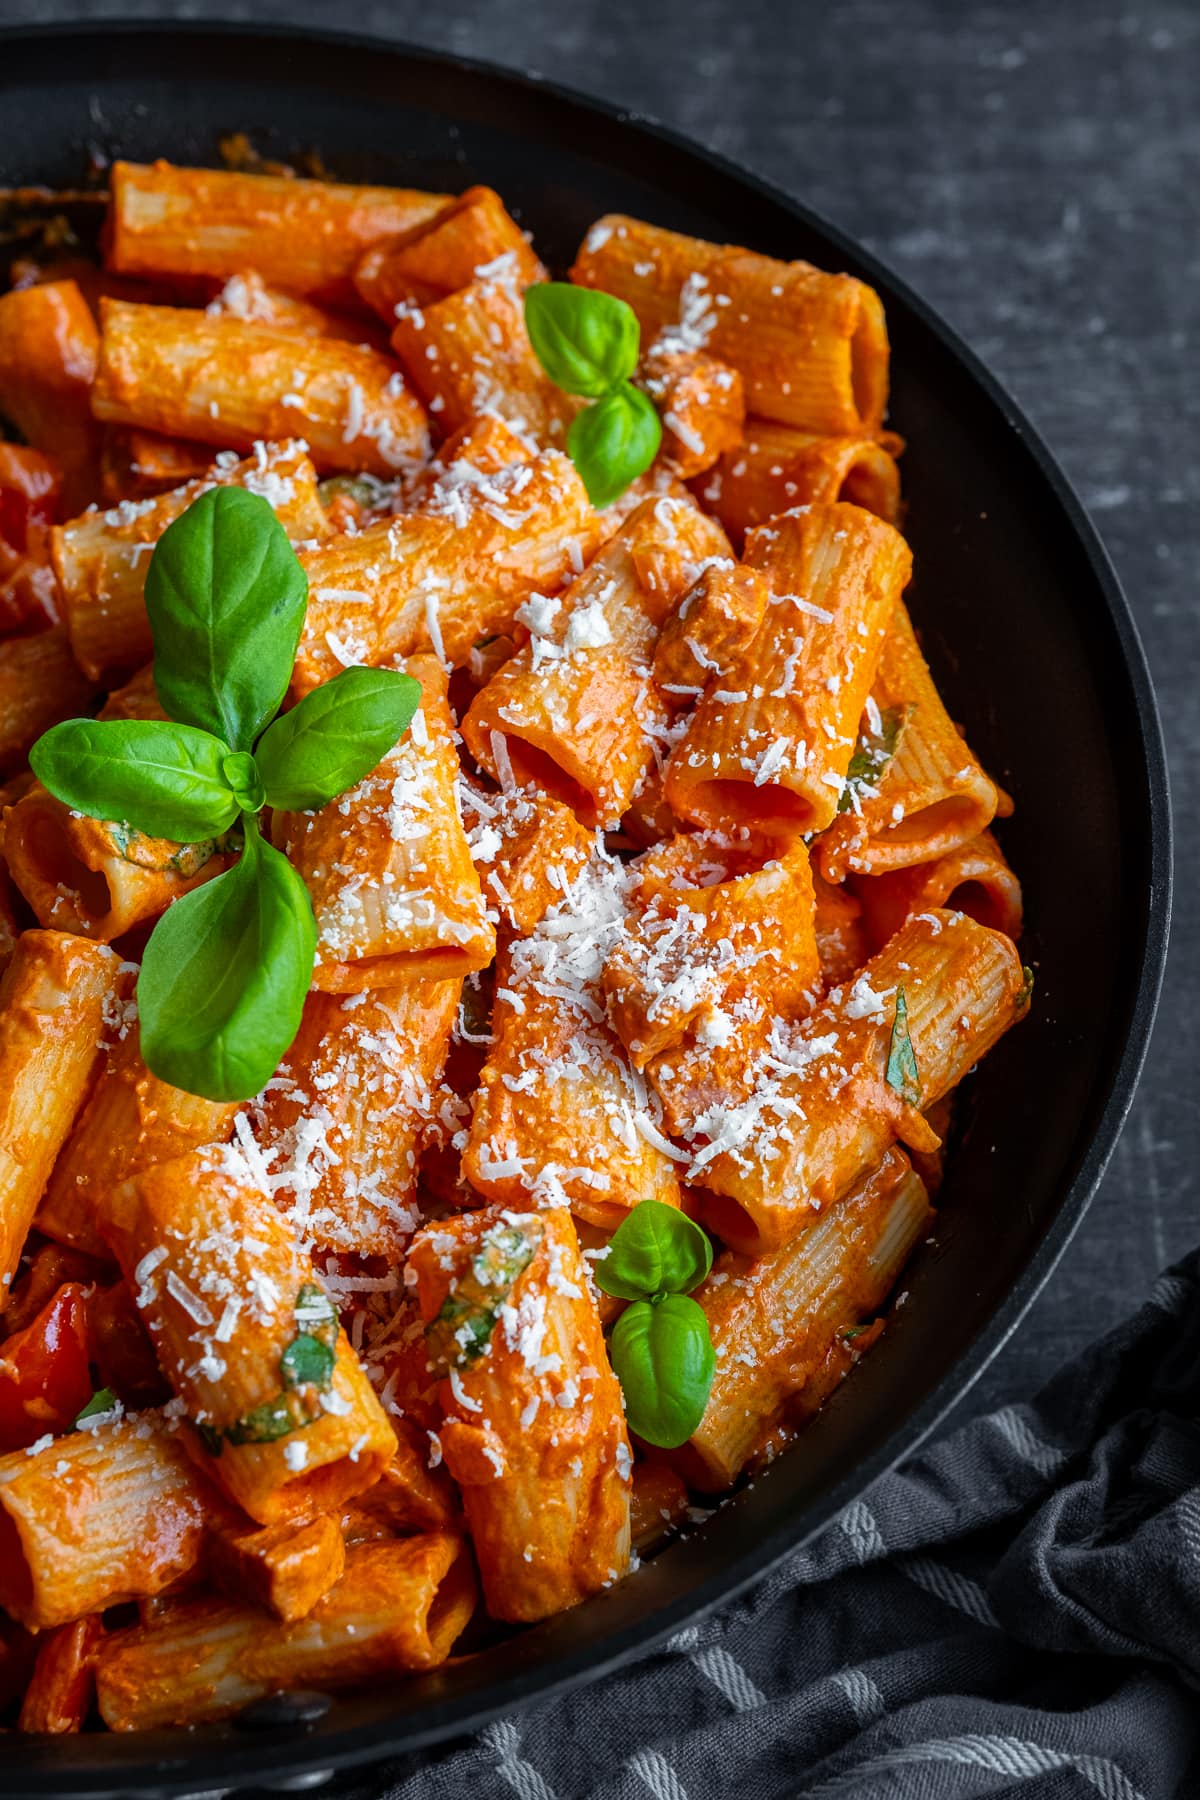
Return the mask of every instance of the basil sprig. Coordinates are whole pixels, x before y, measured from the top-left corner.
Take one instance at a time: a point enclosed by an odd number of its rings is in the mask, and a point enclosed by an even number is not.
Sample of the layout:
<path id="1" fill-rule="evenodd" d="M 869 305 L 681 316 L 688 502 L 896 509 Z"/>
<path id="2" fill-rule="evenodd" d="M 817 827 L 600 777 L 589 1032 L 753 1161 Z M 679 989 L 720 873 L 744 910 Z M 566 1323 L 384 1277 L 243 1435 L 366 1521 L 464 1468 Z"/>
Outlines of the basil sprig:
<path id="1" fill-rule="evenodd" d="M 405 732 L 420 701 L 420 684 L 401 672 L 348 668 L 271 723 L 288 689 L 307 604 L 307 575 L 266 500 L 238 488 L 216 488 L 202 495 L 165 531 L 151 558 L 146 591 L 154 644 L 154 682 L 168 721 L 68 720 L 45 733 L 31 751 L 31 766 L 44 786 L 72 809 L 154 837 L 188 844 L 220 838 L 240 822 L 243 850 L 233 868 L 175 901 L 158 921 L 146 947 L 137 989 L 142 1055 L 152 1072 L 170 1084 L 213 1100 L 242 1101 L 261 1091 L 294 1040 L 316 958 L 316 924 L 307 890 L 296 870 L 261 835 L 257 817 L 263 807 L 309 811 L 333 800 L 369 773 Z"/>
<path id="2" fill-rule="evenodd" d="M 715 1372 L 715 1356 L 706 1315 L 698 1303 L 686 1296 L 709 1274 L 713 1250 L 707 1235 L 680 1210 L 648 1199 L 639 1203 L 611 1236 L 607 1255 L 596 1264 L 595 1279 L 604 1292 L 632 1301 L 615 1324 L 610 1341 L 611 1362 L 623 1389 L 628 1426 L 643 1440 L 662 1448 L 676 1448 L 690 1437 L 703 1419 Z"/>
<path id="3" fill-rule="evenodd" d="M 662 431 L 657 411 L 644 392 L 630 384 L 639 356 L 640 328 L 636 315 L 626 302 L 608 294 L 569 283 L 538 283 L 525 290 L 524 313 L 529 340 L 545 372 L 560 390 L 594 402 L 576 415 L 568 431 L 567 449 L 594 506 L 606 507 L 652 464 L 660 446 Z"/>

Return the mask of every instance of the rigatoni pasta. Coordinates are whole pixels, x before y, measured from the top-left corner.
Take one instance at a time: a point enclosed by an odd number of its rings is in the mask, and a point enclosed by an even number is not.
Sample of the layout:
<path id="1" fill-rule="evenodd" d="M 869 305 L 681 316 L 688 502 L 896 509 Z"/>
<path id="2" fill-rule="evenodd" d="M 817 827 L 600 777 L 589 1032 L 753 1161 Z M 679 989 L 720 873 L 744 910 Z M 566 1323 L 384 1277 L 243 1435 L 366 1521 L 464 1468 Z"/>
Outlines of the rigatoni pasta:
<path id="1" fill-rule="evenodd" d="M 587 232 L 569 282 L 548 289 L 539 250 L 497 192 L 479 184 L 458 195 L 118 161 L 104 239 L 107 276 L 79 261 L 0 300 L 0 410 L 29 440 L 0 463 L 0 1398 L 16 1395 L 0 1465 L 0 1629 L 29 1650 L 7 1691 L 22 1731 L 140 1730 L 230 1718 L 270 1693 L 395 1684 L 488 1641 L 473 1616 L 518 1626 L 594 1600 L 680 1527 L 689 1499 L 761 1474 L 887 1330 L 887 1298 L 934 1218 L 959 1083 L 1029 1006 L 1031 977 L 1017 956 L 1022 891 L 991 828 L 1012 805 L 949 719 L 909 615 L 898 436 L 884 427 L 889 351 L 880 298 L 861 280 L 608 214 Z M 254 494 L 294 596 L 273 697 L 190 752 L 219 796 L 208 840 L 177 843 L 86 812 L 36 739 L 74 716 L 84 756 L 111 725 L 179 727 L 194 701 L 164 646 L 157 563 L 151 638 L 146 573 L 167 528 L 259 508 L 208 494 L 231 487 Z M 164 1062 L 158 982 L 182 1013 L 264 1003 L 281 968 L 241 878 L 270 867 L 295 929 L 294 1011 L 251 1079 Z M 161 962 L 163 941 L 228 906 L 237 919 L 202 981 Z M 349 694 L 401 695 L 417 708 L 362 738 Z M 344 785 L 316 783 L 306 731 L 325 733 Z M 210 545 L 208 623 L 219 638 L 225 593 Z M 256 709 L 288 692 L 265 738 Z"/>
<path id="2" fill-rule="evenodd" d="M 122 1268 L 164 1370 L 189 1420 L 189 1440 L 213 1480 L 253 1518 L 266 1525 L 331 1508 L 371 1485 L 396 1449 L 393 1434 L 308 1259 L 299 1251 L 281 1215 L 240 1169 L 218 1150 L 183 1155 L 135 1174 L 108 1196 L 99 1220 L 102 1234 Z"/>
<path id="3" fill-rule="evenodd" d="M 63 1624 L 135 1598 L 157 1594 L 190 1574 L 203 1554 L 208 1521 L 220 1503 L 163 1414 L 147 1413 L 95 1423 L 91 1428 L 0 1458 L 0 1605 L 27 1626 L 40 1630 Z"/>
<path id="4" fill-rule="evenodd" d="M 117 161 L 112 169 L 112 201 L 107 248 L 108 267 L 121 273 L 173 277 L 214 277 L 224 281 L 249 267 L 286 290 L 338 300 L 353 297 L 352 276 L 359 259 L 372 244 L 402 233 L 439 213 L 450 198 L 411 190 L 303 180 L 273 175 L 245 175 L 237 171 L 179 168 L 161 160 L 149 166 Z"/>
<path id="5" fill-rule="evenodd" d="M 766 576 L 771 594 L 761 624 L 745 650 L 711 678 L 667 769 L 667 801 L 684 820 L 711 826 L 727 821 L 772 835 L 822 830 L 833 821 L 843 791 L 860 719 L 881 656 L 885 632 L 912 566 L 909 548 L 893 527 L 856 507 L 841 503 L 795 509 L 754 530 L 746 544 L 746 562 Z"/>
<path id="6" fill-rule="evenodd" d="M 494 953 L 495 939 L 469 852 L 456 799 L 457 761 L 443 669 L 434 656 L 411 657 L 407 670 L 422 684 L 422 702 L 408 736 L 352 791 L 314 813 L 278 815 L 273 826 L 279 843 L 304 877 L 313 900 L 318 930 L 317 989 L 335 993 L 356 993 L 417 978 L 448 979 L 487 965 Z"/>
<path id="7" fill-rule="evenodd" d="M 425 1536 L 357 1547 L 347 1555 L 344 1576 L 301 1621 L 271 1625 L 252 1604 L 203 1600 L 170 1609 L 162 1619 L 115 1634 L 99 1655 L 96 1673 L 100 1712 L 111 1730 L 129 1730 L 226 1717 L 265 1694 L 297 1687 L 342 1689 L 435 1666 L 446 1658 L 474 1610 L 474 1581 L 463 1541 L 443 1533 Z"/>
<path id="8" fill-rule="evenodd" d="M 632 306 L 649 337 L 669 330 L 684 348 L 700 348 L 742 374 L 748 410 L 803 430 L 826 434 L 877 430 L 882 421 L 888 392 L 888 343 L 882 305 L 873 289 L 849 276 L 826 274 L 803 262 L 784 263 L 734 247 L 714 245 L 619 215 L 609 215 L 596 222 L 585 237 L 572 270 L 572 280 L 618 295 Z"/>
<path id="9" fill-rule="evenodd" d="M 372 348 L 227 316 L 214 317 L 183 308 L 154 307 L 102 299 L 100 352 L 91 399 L 96 418 L 247 451 L 257 442 L 294 434 L 305 438 L 318 469 L 351 470 L 386 476 L 425 460 L 429 451 L 425 415 L 396 366 Z"/>
<path id="10" fill-rule="evenodd" d="M 118 958 L 108 949 L 67 933 L 33 930 L 21 933 L 0 984 L 0 1298 L 0 1311 L 18 1265 L 24 1243 L 55 1159 L 66 1140 L 92 1074 L 100 1044 L 107 1006 L 114 995 Z"/>
<path id="11" fill-rule="evenodd" d="M 900 601 L 888 627 L 863 721 L 863 769 L 843 790 L 844 809 L 823 836 L 818 853 L 823 873 L 835 882 L 848 870 L 868 876 L 929 861 L 981 834 L 997 814 L 1011 811 L 1008 799 L 983 770 L 947 714 L 919 647 L 907 609 Z"/>
<path id="12" fill-rule="evenodd" d="M 240 485 L 268 500 L 294 542 L 322 538 L 328 526 L 317 497 L 315 470 L 305 450 L 291 440 L 274 445 L 260 444 L 250 458 L 240 458 L 231 450 L 218 451 L 211 468 L 200 480 L 140 502 L 127 502 L 101 512 L 84 514 L 55 530 L 51 537 L 54 565 L 62 594 L 72 653 L 81 670 L 94 680 L 133 673 L 148 662 L 154 649 L 143 599 L 149 556 L 164 531 L 209 485 Z"/>
<path id="13" fill-rule="evenodd" d="M 410 1262 L 431 1360 L 439 1374 L 442 1417 L 436 1437 L 463 1497 L 489 1609 L 498 1618 L 529 1622 L 563 1609 L 621 1577 L 629 1558 L 629 1479 L 632 1463 L 616 1380 L 606 1362 L 600 1325 L 568 1211 L 556 1206 L 535 1214 L 511 1214 L 495 1207 L 427 1228 L 413 1245 Z"/>

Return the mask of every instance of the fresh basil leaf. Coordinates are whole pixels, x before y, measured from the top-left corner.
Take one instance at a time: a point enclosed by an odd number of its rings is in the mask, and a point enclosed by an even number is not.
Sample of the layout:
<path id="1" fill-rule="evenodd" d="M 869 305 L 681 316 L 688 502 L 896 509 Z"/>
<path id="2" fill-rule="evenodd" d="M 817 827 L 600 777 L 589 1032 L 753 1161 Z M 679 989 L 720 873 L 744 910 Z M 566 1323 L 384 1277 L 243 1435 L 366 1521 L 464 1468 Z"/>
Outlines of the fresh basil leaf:
<path id="1" fill-rule="evenodd" d="M 607 1254 L 593 1265 L 597 1284 L 608 1294 L 629 1300 L 650 1299 L 663 1293 L 688 1293 L 704 1279 L 712 1265 L 712 1245 L 706 1233 L 679 1209 L 654 1200 L 643 1200 L 634 1207 L 611 1237 Z"/>
<path id="2" fill-rule="evenodd" d="M 406 673 L 352 666 L 317 688 L 267 728 L 254 754 L 270 806 L 289 811 L 311 810 L 326 804 L 365 777 L 394 746 L 408 726 L 421 701 L 421 684 Z"/>
<path id="3" fill-rule="evenodd" d="M 568 430 L 567 449 L 594 506 L 600 509 L 610 504 L 653 462 L 661 442 L 661 423 L 653 404 L 644 393 L 627 382 L 576 415 Z"/>
<path id="4" fill-rule="evenodd" d="M 1023 985 L 1017 997 L 1016 1006 L 1018 1012 L 1024 1012 L 1029 1006 L 1031 1002 L 1035 984 L 1035 977 L 1033 969 L 1027 965 L 1022 965 Z"/>
<path id="5" fill-rule="evenodd" d="M 170 718 L 211 731 L 235 750 L 248 750 L 281 703 L 290 680 L 307 606 L 307 576 L 267 500 L 238 487 L 217 487 L 201 495 L 163 532 L 150 561 L 144 593 L 154 642 L 154 677 L 159 699 Z"/>
<path id="6" fill-rule="evenodd" d="M 706 1316 L 697 1302 L 683 1295 L 669 1295 L 657 1301 L 638 1300 L 621 1314 L 611 1334 L 611 1361 L 624 1393 L 627 1422 L 631 1430 L 647 1442 L 663 1448 L 677 1448 L 693 1434 L 704 1416 L 715 1372 L 715 1356 Z"/>
<path id="7" fill-rule="evenodd" d="M 76 1416 L 74 1423 L 78 1427 L 83 1421 L 111 1412 L 117 1407 L 118 1397 L 112 1388 L 104 1387 L 94 1392 L 92 1397 Z"/>
<path id="8" fill-rule="evenodd" d="M 568 394 L 599 399 L 632 375 L 638 361 L 640 330 L 637 316 L 627 303 L 611 295 L 570 283 L 540 283 L 527 288 L 523 299 L 527 333 L 538 360 L 555 385 Z"/>
<path id="9" fill-rule="evenodd" d="M 160 919 L 146 947 L 137 989 L 142 1055 L 150 1070 L 171 1085 L 213 1100 L 240 1101 L 254 1097 L 271 1077 L 295 1037 L 312 976 L 317 930 L 307 888 L 283 855 L 263 842 L 249 819 L 243 855 L 231 870 L 173 903 Z"/>
<path id="10" fill-rule="evenodd" d="M 47 790 L 73 810 L 104 820 L 127 823 L 151 837 L 185 843 L 220 836 L 234 824 L 240 807 L 222 770 L 228 747 L 206 731 L 162 721 L 75 719 L 54 726 L 37 741 L 29 755 L 32 769 Z"/>
<path id="11" fill-rule="evenodd" d="M 894 1020 L 890 1038 L 886 1072 L 886 1082 L 908 1105 L 921 1106 L 921 1091 L 918 1065 L 908 1028 L 907 1005 L 903 985 L 897 988 Z"/>

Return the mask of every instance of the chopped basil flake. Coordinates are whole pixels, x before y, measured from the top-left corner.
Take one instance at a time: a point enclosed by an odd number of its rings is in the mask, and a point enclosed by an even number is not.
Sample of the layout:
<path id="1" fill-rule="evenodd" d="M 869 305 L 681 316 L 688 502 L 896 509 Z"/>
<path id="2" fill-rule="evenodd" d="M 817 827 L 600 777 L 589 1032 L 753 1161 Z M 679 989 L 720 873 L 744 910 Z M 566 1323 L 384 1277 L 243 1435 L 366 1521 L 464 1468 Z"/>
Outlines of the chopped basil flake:
<path id="1" fill-rule="evenodd" d="M 895 1014 L 890 1040 L 886 1071 L 887 1084 L 909 1105 L 919 1106 L 921 1102 L 920 1076 L 915 1051 L 909 1034 L 907 1005 L 903 985 L 897 988 Z"/>
<path id="2" fill-rule="evenodd" d="M 84 1420 L 113 1411 L 118 1403 L 117 1396 L 111 1388 L 105 1387 L 95 1392 L 89 1401 L 76 1416 L 74 1423 L 77 1427 Z"/>
<path id="3" fill-rule="evenodd" d="M 304 1386 L 315 1386 L 322 1389 L 328 1388 L 334 1369 L 334 1350 L 319 1338 L 306 1333 L 299 1333 L 285 1350 L 281 1359 L 281 1371 L 285 1385 L 289 1389 Z"/>
<path id="4" fill-rule="evenodd" d="M 494 1327 L 518 1277 L 533 1259 L 542 1237 L 542 1223 L 532 1215 L 518 1226 L 502 1222 L 490 1228 L 485 1234 L 466 1274 L 462 1275 L 425 1333 L 433 1354 L 447 1366 L 462 1368 L 476 1360 L 489 1346 Z"/>
<path id="5" fill-rule="evenodd" d="M 314 1423 L 323 1413 L 319 1397 L 305 1398 L 298 1389 L 293 1389 L 263 1403 L 225 1429 L 224 1436 L 233 1445 L 271 1442 Z"/>
<path id="6" fill-rule="evenodd" d="M 908 707 L 886 709 L 881 713 L 878 733 L 865 726 L 861 731 L 847 769 L 846 779 L 838 806 L 839 813 L 851 810 L 854 795 L 865 787 L 874 787 L 887 764 L 894 756 L 907 718 Z"/>
<path id="7" fill-rule="evenodd" d="M 330 1389 L 335 1368 L 338 1321 L 336 1310 L 325 1291 L 315 1283 L 305 1283 L 298 1292 L 293 1315 L 299 1329 L 280 1357 L 281 1392 L 221 1430 L 198 1422 L 196 1428 L 210 1454 L 219 1455 L 223 1439 L 235 1445 L 272 1442 L 313 1423 L 324 1413 L 321 1395 Z"/>

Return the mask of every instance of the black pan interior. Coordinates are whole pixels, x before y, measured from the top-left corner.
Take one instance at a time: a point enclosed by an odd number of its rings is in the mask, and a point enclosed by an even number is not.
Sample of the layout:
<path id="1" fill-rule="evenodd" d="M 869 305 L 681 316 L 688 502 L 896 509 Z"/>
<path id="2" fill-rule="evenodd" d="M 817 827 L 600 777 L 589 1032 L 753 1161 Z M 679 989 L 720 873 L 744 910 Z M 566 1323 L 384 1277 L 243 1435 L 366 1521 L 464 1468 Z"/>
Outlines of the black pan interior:
<path id="1" fill-rule="evenodd" d="M 625 210 L 676 228 L 864 275 L 884 292 L 893 344 L 893 424 L 909 440 L 903 470 L 916 571 L 911 608 L 950 709 L 1018 804 L 1002 840 L 1025 885 L 1028 931 L 1023 953 L 1038 975 L 1032 1015 L 990 1058 L 972 1093 L 970 1126 L 945 1185 L 935 1241 L 915 1257 L 884 1343 L 834 1398 L 794 1452 L 621 1587 L 474 1660 L 384 1692 L 339 1702 L 307 1736 L 221 1727 L 140 1738 L 8 1739 L 3 1788 L 10 1795 L 200 1790 L 367 1758 L 449 1736 L 488 1715 L 617 1663 L 735 1589 L 805 1538 L 926 1432 L 1012 1330 L 1081 1217 L 1128 1105 L 1151 1021 L 1165 944 L 1170 869 L 1166 779 L 1152 697 L 1130 618 L 1099 545 L 1060 476 L 1009 402 L 934 316 L 886 271 L 800 207 L 690 145 L 540 84 L 423 54 L 230 30 L 143 30 L 0 39 L 0 184 L 76 185 L 90 153 L 216 163 L 218 134 L 245 129 L 265 156 L 317 149 L 337 176 L 454 190 L 482 180 L 503 192 L 550 261 L 565 266 L 590 220 L 605 210 Z"/>

